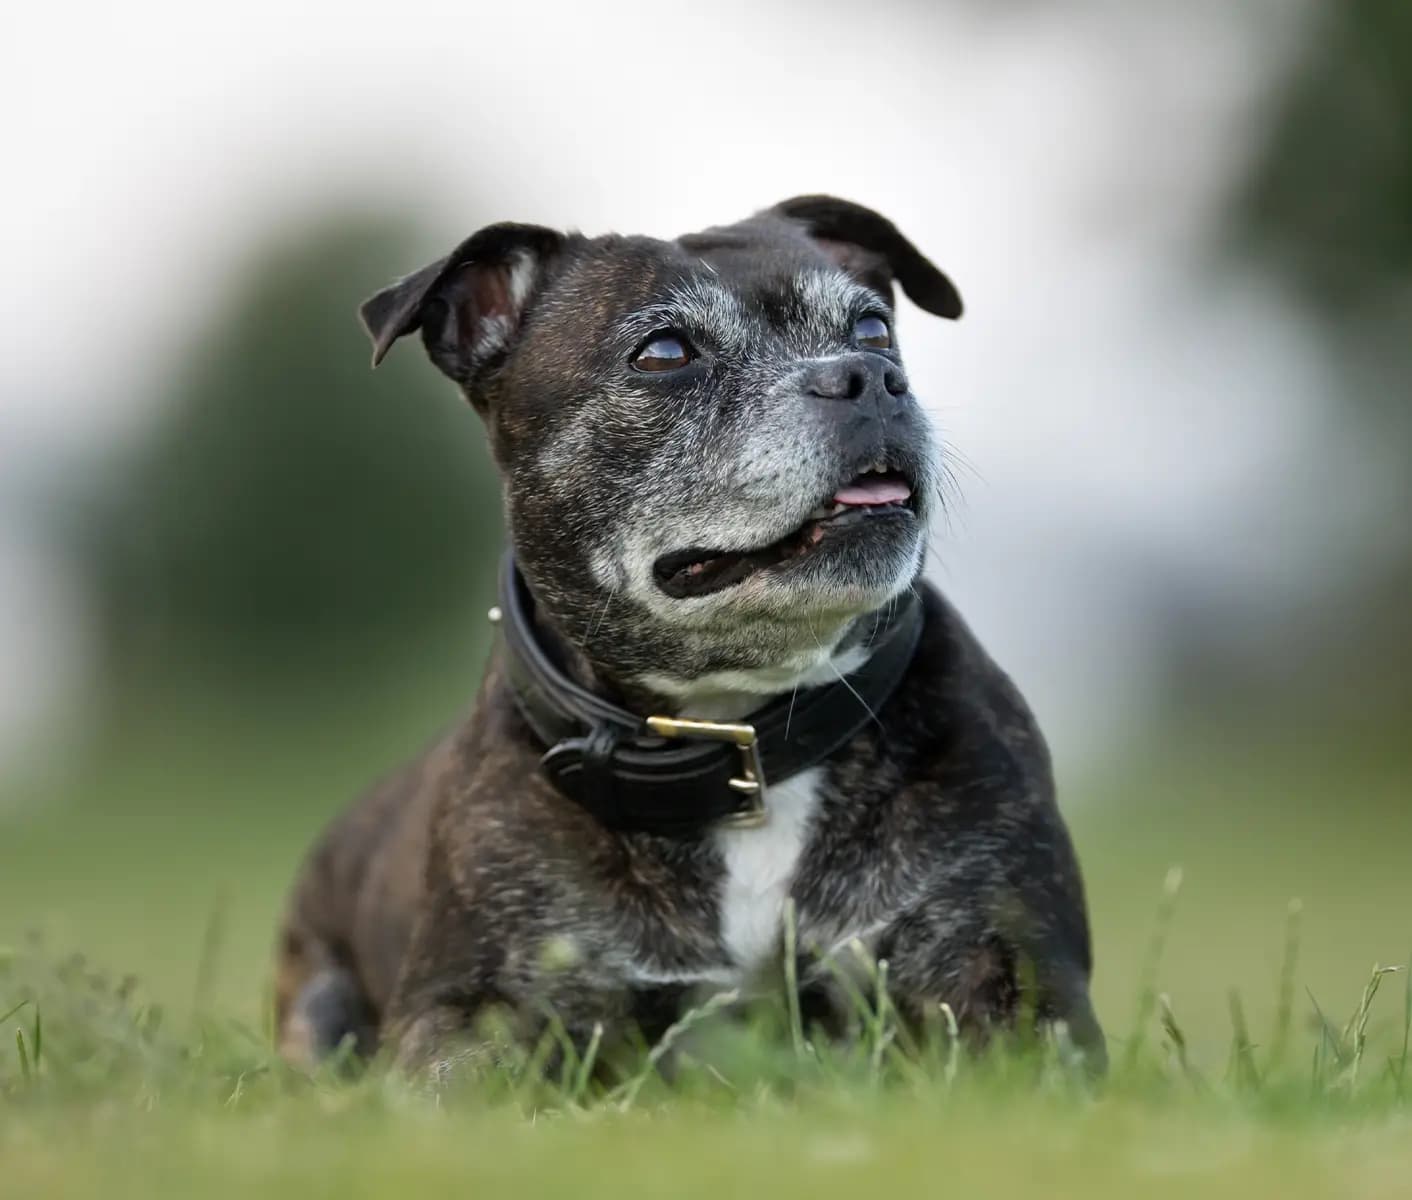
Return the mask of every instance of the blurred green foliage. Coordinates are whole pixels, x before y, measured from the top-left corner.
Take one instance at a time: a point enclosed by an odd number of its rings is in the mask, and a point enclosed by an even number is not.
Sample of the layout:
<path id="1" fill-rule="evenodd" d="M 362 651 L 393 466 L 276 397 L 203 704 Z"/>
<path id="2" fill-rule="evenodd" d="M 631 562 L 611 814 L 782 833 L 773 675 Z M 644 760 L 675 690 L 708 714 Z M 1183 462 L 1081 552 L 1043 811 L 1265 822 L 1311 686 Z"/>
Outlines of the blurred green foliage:
<path id="1" fill-rule="evenodd" d="M 1361 554 L 1314 590 L 1323 598 L 1298 606 L 1264 631 L 1262 653 L 1233 659 L 1221 638 L 1199 630 L 1174 658 L 1174 675 L 1185 675 L 1178 704 L 1189 708 L 1225 694 L 1244 723 L 1254 711 L 1273 723 L 1285 723 L 1296 709 L 1318 722 L 1320 738 L 1336 741 L 1368 725 L 1403 737 L 1412 711 L 1412 641 L 1407 598 L 1412 581 L 1412 475 L 1406 466 L 1412 452 L 1412 235 L 1412 5 L 1405 0 L 1344 0 L 1311 6 L 1311 27 L 1255 132 L 1251 171 L 1232 208 L 1231 240 L 1221 249 L 1252 256 L 1310 320 L 1335 377 L 1325 430 L 1334 443 L 1327 462 L 1316 452 L 1304 471 L 1313 504 L 1361 496 L 1375 518 L 1348 532 Z M 1310 546 L 1311 558 L 1331 548 Z"/>
<path id="2" fill-rule="evenodd" d="M 359 299 L 428 258 L 411 229 L 392 222 L 334 212 L 279 232 L 255 252 L 184 363 L 175 364 L 170 394 L 146 440 L 99 489 L 83 525 L 88 542 L 79 558 L 92 569 L 108 665 L 114 677 L 193 662 L 288 675 L 337 658 L 357 659 L 368 649 L 468 618 L 499 541 L 499 499 L 478 419 L 412 343 L 375 373 L 354 310 Z"/>
<path id="3" fill-rule="evenodd" d="M 1276 269 L 1328 317 L 1349 325 L 1368 318 L 1370 309 L 1394 302 L 1405 306 L 1412 272 L 1412 6 L 1404 0 L 1346 0 L 1317 7 L 1316 27 L 1272 114 L 1272 123 L 1240 212 L 1245 229 Z"/>

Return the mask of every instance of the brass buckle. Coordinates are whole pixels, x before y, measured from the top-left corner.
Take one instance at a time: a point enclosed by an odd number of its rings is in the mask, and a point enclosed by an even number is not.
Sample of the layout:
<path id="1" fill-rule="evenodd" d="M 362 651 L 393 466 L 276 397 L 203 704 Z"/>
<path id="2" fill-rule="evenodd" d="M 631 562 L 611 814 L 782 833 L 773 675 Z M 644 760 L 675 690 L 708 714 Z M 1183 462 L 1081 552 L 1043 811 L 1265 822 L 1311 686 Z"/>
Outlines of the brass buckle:
<path id="1" fill-rule="evenodd" d="M 693 739 L 728 742 L 736 746 L 741 756 L 741 775 L 728 780 L 728 787 L 749 797 L 749 806 L 722 818 L 721 824 L 733 827 L 748 828 L 763 825 L 767 816 L 765 805 L 766 787 L 755 728 L 751 724 L 707 721 L 656 716 L 646 718 L 648 728 L 658 736 L 671 739 Z"/>

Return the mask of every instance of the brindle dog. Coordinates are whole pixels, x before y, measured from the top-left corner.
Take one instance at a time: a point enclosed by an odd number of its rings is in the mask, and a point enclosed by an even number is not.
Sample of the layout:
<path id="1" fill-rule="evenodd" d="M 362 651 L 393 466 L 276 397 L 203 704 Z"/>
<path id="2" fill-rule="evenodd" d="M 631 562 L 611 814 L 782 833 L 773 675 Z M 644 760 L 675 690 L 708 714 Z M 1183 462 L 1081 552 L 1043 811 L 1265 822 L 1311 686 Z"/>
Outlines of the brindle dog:
<path id="1" fill-rule="evenodd" d="M 793 900 L 807 1009 L 827 1020 L 830 1000 L 818 962 L 856 939 L 889 964 L 888 984 L 901 1013 L 918 1019 L 944 1002 L 974 1031 L 1012 1023 L 1020 1013 L 1063 1024 L 1096 1064 L 1104 1046 L 1089 1000 L 1090 942 L 1079 868 L 1055 801 L 1048 750 L 1021 695 L 922 573 L 927 523 L 940 504 L 940 448 L 908 383 L 896 337 L 893 281 L 924 310 L 953 319 L 962 313 L 957 289 L 882 215 L 847 201 L 817 196 L 792 199 L 742 222 L 673 239 L 567 234 L 519 223 L 494 225 L 369 300 L 361 310 L 379 362 L 398 338 L 419 330 L 427 353 L 482 417 L 503 483 L 507 524 L 530 633 L 566 680 L 629 713 L 745 723 L 768 705 L 790 704 L 782 746 L 790 752 L 792 707 L 829 688 L 861 694 L 875 657 L 906 619 L 914 632 L 880 702 L 847 726 L 842 744 L 763 786 L 764 822 L 752 827 L 693 816 L 696 793 L 681 793 L 679 828 L 641 827 L 615 797 L 612 756 L 591 804 L 550 772 L 532 704 L 503 646 L 495 652 L 469 719 L 339 818 L 312 852 L 295 889 L 279 949 L 278 1022 L 286 1054 L 315 1060 L 351 1036 L 365 1053 L 383 1045 L 408 1068 L 438 1062 L 492 1008 L 515 1015 L 527 1037 L 551 1007 L 573 1037 L 635 1025 L 655 1037 L 703 985 L 744 986 L 777 977 L 786 902 Z M 813 724 L 843 721 L 836 696 Z"/>

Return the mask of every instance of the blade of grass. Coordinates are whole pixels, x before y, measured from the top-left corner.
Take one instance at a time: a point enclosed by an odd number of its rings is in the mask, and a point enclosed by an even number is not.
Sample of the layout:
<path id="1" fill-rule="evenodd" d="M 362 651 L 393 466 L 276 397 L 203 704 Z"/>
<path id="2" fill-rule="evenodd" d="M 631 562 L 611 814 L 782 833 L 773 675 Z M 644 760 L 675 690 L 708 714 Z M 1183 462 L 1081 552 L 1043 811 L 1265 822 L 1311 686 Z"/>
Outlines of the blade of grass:
<path id="1" fill-rule="evenodd" d="M 1260 1081 L 1240 995 L 1237 989 L 1231 988 L 1228 993 L 1228 1002 L 1233 1032 L 1233 1057 L 1236 1087 L 1248 1091 L 1258 1089 Z"/>
<path id="2" fill-rule="evenodd" d="M 1270 1050 L 1266 1060 L 1267 1074 L 1275 1070 L 1283 1061 L 1287 1053 L 1293 1021 L 1293 1002 L 1302 924 L 1302 902 L 1296 898 L 1288 903 L 1284 944 L 1278 986 L 1276 1015 Z"/>
<path id="3" fill-rule="evenodd" d="M 15 1038 L 20 1066 L 21 1078 L 27 1084 L 31 1079 L 31 1065 L 30 1058 L 27 1048 L 25 1035 L 23 1029 L 17 1029 Z"/>
<path id="4" fill-rule="evenodd" d="M 357 1055 L 357 1035 L 349 1031 L 343 1036 L 330 1054 L 317 1065 L 316 1078 L 333 1085 L 344 1082 L 355 1072 L 360 1064 Z"/>
<path id="5" fill-rule="evenodd" d="M 870 1062 L 871 1074 L 875 1081 L 880 1078 L 883 1056 L 893 1038 L 890 1031 L 892 1008 L 888 984 L 888 962 L 884 958 L 877 961 L 876 980 L 876 1000 L 873 1018 L 870 1024 L 870 1037 L 871 1045 Z"/>
<path id="6" fill-rule="evenodd" d="M 557 1013 L 551 1010 L 549 1014 L 549 1028 L 554 1034 L 562 1055 L 562 1062 L 560 1066 L 560 1092 L 565 1094 L 569 1092 L 577 1075 L 580 1062 L 578 1047 Z"/>
<path id="7" fill-rule="evenodd" d="M 943 1070 L 943 1081 L 949 1089 L 954 1083 L 959 1066 L 960 1042 L 959 1025 L 954 1011 L 949 1003 L 942 1001 L 938 1007 L 944 1021 L 949 1040 L 947 1056 Z"/>
<path id="8" fill-rule="evenodd" d="M 1205 1082 L 1190 1063 L 1188 1052 L 1188 1044 L 1184 1032 L 1178 1024 L 1169 996 L 1164 994 L 1159 997 L 1162 1026 L 1173 1049 L 1173 1054 L 1184 1077 L 1199 1091 L 1205 1091 Z"/>
<path id="9" fill-rule="evenodd" d="M 593 1027 L 590 1039 L 580 1062 L 567 1097 L 568 1101 L 573 1104 L 580 1104 L 590 1082 L 603 1037 L 604 1029 L 601 1022 L 596 1022 Z"/>
<path id="10" fill-rule="evenodd" d="M 22 1000 L 0 1016 L 0 1023 L 4 1022 L 24 1008 L 31 1001 L 27 1000 Z"/>
<path id="11" fill-rule="evenodd" d="M 1167 873 L 1156 913 L 1153 931 L 1141 974 L 1138 998 L 1132 1031 L 1128 1040 L 1125 1057 L 1126 1068 L 1130 1071 L 1136 1067 L 1145 1041 L 1146 1031 L 1157 1005 L 1157 978 L 1174 913 L 1176 899 L 1181 887 L 1183 875 L 1181 868 L 1175 865 Z"/>
<path id="12" fill-rule="evenodd" d="M 1338 1034 L 1325 1014 L 1311 991 L 1306 986 L 1306 992 L 1315 1011 L 1319 1028 L 1319 1035 L 1315 1047 L 1312 1086 L 1316 1092 L 1324 1085 L 1326 1051 L 1331 1051 L 1336 1065 L 1341 1069 L 1345 1066 L 1346 1057 L 1344 1048 L 1340 1043 Z"/>
<path id="13" fill-rule="evenodd" d="M 1058 1079 L 1067 1084 L 1081 1084 L 1086 1080 L 1084 1052 L 1074 1040 L 1067 1022 L 1061 1019 L 1048 1024 L 1048 1042 L 1052 1047 L 1052 1053 L 1046 1060 L 1046 1077 L 1054 1077 L 1049 1065 L 1058 1066 Z"/>
<path id="14" fill-rule="evenodd" d="M 515 1090 L 525 1108 L 532 1112 L 537 1111 L 538 1105 L 535 1099 L 542 1094 L 546 1085 L 545 1070 L 555 1049 L 561 1047 L 561 1025 L 556 1018 L 552 1018 L 539 1037 L 527 1059 L 520 1065 L 518 1085 Z"/>
<path id="15" fill-rule="evenodd" d="M 823 958 L 823 965 L 848 1000 L 857 1016 L 862 1027 L 866 1028 L 871 1016 L 872 1006 L 851 972 L 834 952 Z M 855 961 L 861 964 L 868 978 L 875 978 L 875 967 L 863 944 L 855 940 L 847 946 Z"/>
<path id="16" fill-rule="evenodd" d="M 1345 1030 L 1344 1037 L 1346 1043 L 1352 1042 L 1352 1060 L 1348 1070 L 1348 1083 L 1351 1089 L 1356 1083 L 1367 1042 L 1367 1030 L 1373 1001 L 1379 990 L 1382 979 L 1387 975 L 1397 973 L 1401 968 L 1394 966 L 1386 968 L 1375 963 L 1370 977 L 1364 988 L 1358 1008 Z"/>
<path id="17" fill-rule="evenodd" d="M 193 988 L 191 1016 L 193 1034 L 201 1020 L 207 1015 L 212 997 L 215 991 L 218 964 L 225 940 L 227 897 L 222 893 L 213 902 L 203 931 Z"/>
<path id="18" fill-rule="evenodd" d="M 1400 1100 L 1404 1098 L 1409 1058 L 1409 1044 L 1412 1040 L 1412 954 L 1410 954 L 1405 968 L 1404 991 L 1404 1023 L 1401 1055 L 1397 1073 L 1397 1095 Z"/>
<path id="19" fill-rule="evenodd" d="M 791 897 L 786 899 L 783 912 L 784 968 L 787 1007 L 791 1041 L 796 1057 L 804 1057 L 805 1046 L 798 978 L 797 943 L 797 912 L 795 900 Z"/>
<path id="20" fill-rule="evenodd" d="M 1015 985 L 1018 993 L 1012 1039 L 1015 1047 L 1022 1055 L 1040 1044 L 1038 1020 L 1039 995 L 1038 972 L 1034 959 L 1029 954 L 1022 954 L 1015 965 Z"/>
<path id="21" fill-rule="evenodd" d="M 657 1071 L 659 1064 L 671 1050 L 674 1044 L 692 1028 L 721 1010 L 735 1003 L 739 998 L 739 992 L 734 989 L 715 994 L 699 1006 L 690 1010 L 666 1030 L 661 1038 L 652 1048 L 642 1069 L 612 1093 L 609 1099 L 615 1102 L 620 1111 L 625 1111 L 632 1105 L 641 1089 Z"/>
<path id="22" fill-rule="evenodd" d="M 262 990 L 260 1014 L 260 1029 L 265 1046 L 277 1049 L 279 1042 L 279 1033 L 277 1015 L 277 1002 L 275 986 L 271 979 Z"/>

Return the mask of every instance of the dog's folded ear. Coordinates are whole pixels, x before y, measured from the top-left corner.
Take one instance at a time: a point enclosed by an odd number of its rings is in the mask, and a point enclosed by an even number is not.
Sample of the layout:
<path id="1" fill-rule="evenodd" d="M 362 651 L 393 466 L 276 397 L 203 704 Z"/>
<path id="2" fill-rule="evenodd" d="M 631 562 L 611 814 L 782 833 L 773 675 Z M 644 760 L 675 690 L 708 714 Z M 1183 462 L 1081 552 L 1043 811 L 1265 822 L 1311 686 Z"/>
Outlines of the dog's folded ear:
<path id="1" fill-rule="evenodd" d="M 364 302 L 358 313 L 373 343 L 373 366 L 378 365 L 398 338 L 420 329 L 430 358 L 446 374 L 463 384 L 512 343 L 546 266 L 563 244 L 563 235 L 542 226 L 504 223 L 485 227 L 460 244 L 451 254 L 392 284 Z"/>
<path id="2" fill-rule="evenodd" d="M 960 294 L 950 279 L 920 252 L 886 217 L 859 204 L 826 195 L 806 195 L 783 201 L 768 212 L 801 223 L 814 242 L 849 273 L 889 296 L 894 278 L 911 300 L 930 313 L 952 319 L 960 318 L 963 308 Z"/>

